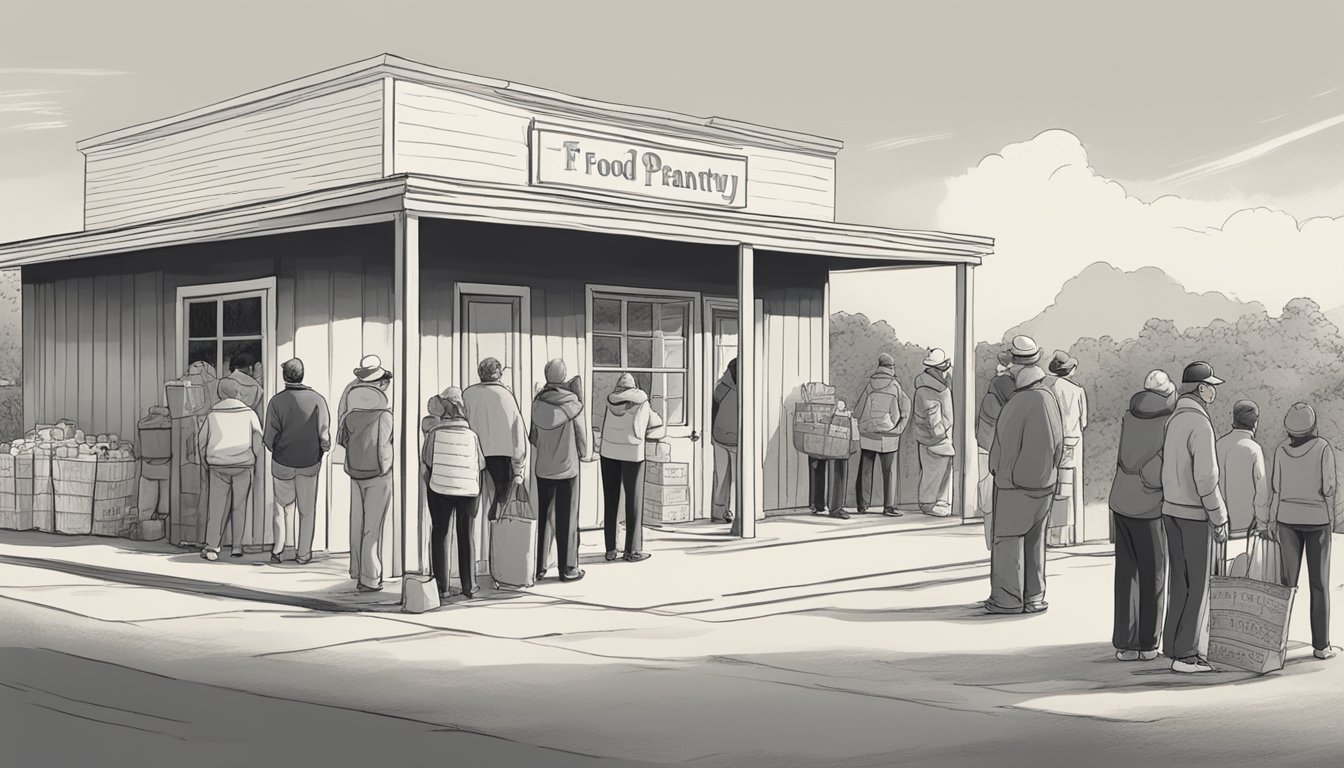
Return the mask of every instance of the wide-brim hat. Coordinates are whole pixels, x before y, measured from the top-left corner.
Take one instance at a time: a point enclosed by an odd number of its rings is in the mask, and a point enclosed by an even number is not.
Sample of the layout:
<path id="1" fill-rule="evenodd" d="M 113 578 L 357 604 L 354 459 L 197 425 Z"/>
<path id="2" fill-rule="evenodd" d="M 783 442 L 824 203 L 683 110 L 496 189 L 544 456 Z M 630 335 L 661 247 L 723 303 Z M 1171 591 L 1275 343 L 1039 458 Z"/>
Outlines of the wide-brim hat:
<path id="1" fill-rule="evenodd" d="M 945 351 L 939 348 L 933 348 L 923 362 L 923 365 L 928 368 L 942 369 L 950 367 L 952 362 L 948 357 Z"/>
<path id="2" fill-rule="evenodd" d="M 1054 354 L 1049 364 L 1049 372 L 1056 375 L 1066 375 L 1076 369 L 1078 361 L 1062 350 L 1057 350 Z"/>
<path id="3" fill-rule="evenodd" d="M 380 357 L 376 355 L 367 355 L 361 359 L 360 365 L 353 370 L 355 377 L 365 382 L 374 382 L 391 377 L 391 373 L 382 367 Z"/>
<path id="4" fill-rule="evenodd" d="M 1198 361 L 1186 366 L 1183 372 L 1182 383 L 1189 384 L 1201 383 L 1216 386 L 1226 383 L 1225 381 L 1215 376 L 1213 367 L 1208 362 Z"/>
<path id="5" fill-rule="evenodd" d="M 1009 350 L 1015 364 L 1022 365 L 1034 365 L 1040 361 L 1042 352 L 1038 345 L 1031 337 L 1024 335 L 1015 336 L 1010 345 Z"/>

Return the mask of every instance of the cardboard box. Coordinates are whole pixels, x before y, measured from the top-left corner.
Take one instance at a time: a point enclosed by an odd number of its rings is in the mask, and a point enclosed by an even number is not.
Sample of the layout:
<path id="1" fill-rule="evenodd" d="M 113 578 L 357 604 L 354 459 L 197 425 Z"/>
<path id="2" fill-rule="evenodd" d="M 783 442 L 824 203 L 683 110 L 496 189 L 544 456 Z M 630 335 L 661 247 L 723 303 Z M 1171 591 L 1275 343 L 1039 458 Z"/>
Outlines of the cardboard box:
<path id="1" fill-rule="evenodd" d="M 646 461 L 653 462 L 667 462 L 671 460 L 671 445 L 665 442 L 646 442 L 645 447 L 645 455 Z"/>
<path id="2" fill-rule="evenodd" d="M 671 504 L 665 505 L 651 504 L 646 501 L 643 512 L 644 520 L 649 521 L 667 523 L 689 522 L 691 519 L 690 504 Z"/>
<path id="3" fill-rule="evenodd" d="M 651 503 L 670 505 L 689 503 L 689 486 L 666 486 L 646 483 L 644 491 L 645 508 Z"/>
<path id="4" fill-rule="evenodd" d="M 685 463 L 667 462 L 653 462 L 645 464 L 645 479 L 647 484 L 669 486 L 688 485 L 689 471 L 689 465 Z"/>

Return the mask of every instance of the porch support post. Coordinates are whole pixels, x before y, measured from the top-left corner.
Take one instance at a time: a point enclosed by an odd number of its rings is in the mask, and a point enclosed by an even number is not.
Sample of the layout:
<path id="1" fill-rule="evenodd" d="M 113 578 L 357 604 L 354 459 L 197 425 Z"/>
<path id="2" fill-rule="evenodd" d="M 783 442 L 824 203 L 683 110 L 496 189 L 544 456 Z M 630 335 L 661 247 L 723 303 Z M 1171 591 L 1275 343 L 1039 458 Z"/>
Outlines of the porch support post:
<path id="1" fill-rule="evenodd" d="M 762 463 L 760 435 L 764 416 L 758 394 L 760 373 L 757 368 L 759 342 L 755 317 L 756 295 L 754 281 L 754 253 L 752 245 L 742 243 L 739 247 L 739 278 L 738 291 L 739 331 L 738 340 L 739 452 L 734 485 L 736 496 L 735 513 L 742 539 L 755 538 L 757 513 L 762 505 L 761 489 Z"/>
<path id="2" fill-rule="evenodd" d="M 427 567 L 424 556 L 427 546 L 421 512 L 422 505 L 419 469 L 420 429 L 420 275 L 419 216 L 403 212 L 398 214 L 395 225 L 394 324 L 394 371 L 392 404 L 394 417 L 394 514 L 401 515 L 401 567 L 398 573 L 423 573 Z"/>
<path id="3" fill-rule="evenodd" d="M 954 480 L 954 509 L 964 522 L 974 521 L 981 516 L 976 502 L 979 464 L 978 447 L 975 437 L 976 399 L 975 342 L 973 328 L 974 294 L 973 265 L 959 263 L 956 267 L 956 313 L 952 386 L 954 409 L 954 442 L 956 454 Z"/>

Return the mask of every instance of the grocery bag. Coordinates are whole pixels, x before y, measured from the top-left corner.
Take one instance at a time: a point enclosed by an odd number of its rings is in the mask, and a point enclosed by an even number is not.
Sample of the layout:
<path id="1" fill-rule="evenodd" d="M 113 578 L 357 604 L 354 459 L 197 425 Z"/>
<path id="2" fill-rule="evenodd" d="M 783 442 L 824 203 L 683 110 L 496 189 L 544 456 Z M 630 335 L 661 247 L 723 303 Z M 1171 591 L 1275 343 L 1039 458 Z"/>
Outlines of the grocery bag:
<path id="1" fill-rule="evenodd" d="M 1276 584 L 1280 584 L 1282 579 L 1281 552 L 1277 542 L 1254 535 L 1248 535 L 1248 553 L 1248 565 L 1246 577 L 1253 580 Z"/>
<path id="2" fill-rule="evenodd" d="M 1230 563 L 1226 560 L 1226 543 L 1218 544 L 1214 562 L 1215 572 L 1210 581 L 1207 635 L 1208 639 L 1208 658 L 1210 662 L 1260 674 L 1282 669 L 1286 656 L 1290 617 L 1296 588 L 1283 586 L 1275 581 L 1271 582 L 1230 575 L 1228 571 Z M 1266 566 L 1257 560 L 1265 558 L 1272 542 L 1264 542 L 1264 546 L 1252 547 L 1248 541 L 1247 570 L 1263 572 Z"/>
<path id="3" fill-rule="evenodd" d="M 402 600 L 402 608 L 403 612 L 418 614 L 440 607 L 440 599 L 436 581 L 431 575 L 413 574 L 406 574 L 402 580 L 403 593 Z"/>
<path id="4" fill-rule="evenodd" d="M 516 490 L 500 511 L 498 519 L 490 522 L 489 564 L 491 577 L 499 588 L 526 589 L 534 585 L 536 558 L 536 516 L 524 487 L 514 486 Z"/>

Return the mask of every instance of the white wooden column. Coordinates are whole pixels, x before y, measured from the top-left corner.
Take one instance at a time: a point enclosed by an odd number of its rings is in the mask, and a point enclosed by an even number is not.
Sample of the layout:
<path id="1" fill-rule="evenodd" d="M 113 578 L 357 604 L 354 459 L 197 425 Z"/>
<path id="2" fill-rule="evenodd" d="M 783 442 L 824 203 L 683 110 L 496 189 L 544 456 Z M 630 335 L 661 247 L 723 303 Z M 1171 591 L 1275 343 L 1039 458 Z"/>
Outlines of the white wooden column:
<path id="1" fill-rule="evenodd" d="M 421 486 L 419 474 L 420 429 L 420 344 L 421 340 L 419 218 L 413 214 L 398 214 L 395 227 L 394 318 L 393 328 L 394 348 L 393 410 L 394 418 L 394 513 L 401 517 L 400 566 L 393 574 L 426 572 L 428 565 L 424 557 L 427 547 L 421 511 Z"/>
<path id="2" fill-rule="evenodd" d="M 754 281 L 754 251 L 751 245 L 742 243 L 739 247 L 739 273 L 738 296 L 739 320 L 738 379 L 739 409 L 739 451 L 737 473 L 735 478 L 736 516 L 740 523 L 741 537 L 747 539 L 755 538 L 757 512 L 761 507 L 762 449 L 760 435 L 763 412 L 758 398 L 759 382 L 757 324 L 754 320 L 756 297 Z"/>
<path id="3" fill-rule="evenodd" d="M 965 522 L 979 519 L 980 513 L 976 502 L 979 464 L 977 443 L 975 437 L 976 401 L 975 342 L 973 328 L 974 296 L 973 265 L 959 263 L 956 267 L 956 312 L 952 385 L 954 417 L 954 442 L 956 454 L 953 493 L 954 510 Z"/>

